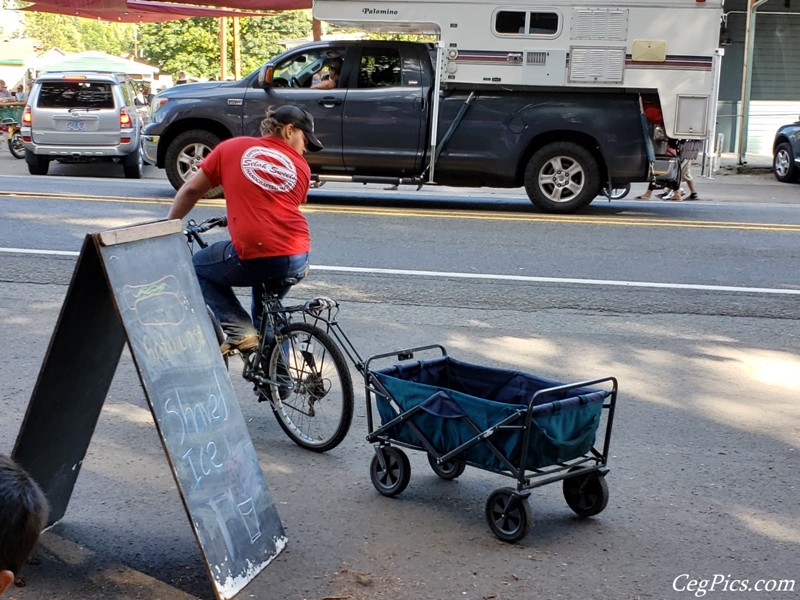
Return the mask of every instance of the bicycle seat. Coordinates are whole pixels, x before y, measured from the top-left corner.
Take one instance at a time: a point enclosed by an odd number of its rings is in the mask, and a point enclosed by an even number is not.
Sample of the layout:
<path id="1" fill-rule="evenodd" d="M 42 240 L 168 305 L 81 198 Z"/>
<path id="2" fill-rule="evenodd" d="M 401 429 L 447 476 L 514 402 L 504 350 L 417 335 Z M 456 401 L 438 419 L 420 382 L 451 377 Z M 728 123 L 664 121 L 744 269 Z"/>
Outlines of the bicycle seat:
<path id="1" fill-rule="evenodd" d="M 295 285 L 301 280 L 295 277 L 287 277 L 285 278 L 266 281 L 261 283 L 261 288 L 263 293 L 273 295 L 277 295 L 286 288 Z"/>

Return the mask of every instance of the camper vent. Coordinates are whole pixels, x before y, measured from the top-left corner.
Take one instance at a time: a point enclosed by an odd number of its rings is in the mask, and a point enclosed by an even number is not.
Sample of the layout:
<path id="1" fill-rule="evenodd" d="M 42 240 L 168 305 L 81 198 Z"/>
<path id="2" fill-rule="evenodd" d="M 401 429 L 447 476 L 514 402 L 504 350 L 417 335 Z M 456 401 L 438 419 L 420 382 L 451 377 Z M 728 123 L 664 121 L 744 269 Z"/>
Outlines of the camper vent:
<path id="1" fill-rule="evenodd" d="M 526 65 L 546 65 L 547 61 L 547 51 L 526 51 Z"/>
<path id="2" fill-rule="evenodd" d="M 571 38 L 581 40 L 600 40 L 627 41 L 628 19 L 628 9 L 576 9 L 573 16 Z"/>
<path id="3" fill-rule="evenodd" d="M 573 47 L 570 52 L 569 71 L 569 81 L 575 83 L 621 83 L 623 78 L 625 59 L 625 48 L 583 47 Z"/>

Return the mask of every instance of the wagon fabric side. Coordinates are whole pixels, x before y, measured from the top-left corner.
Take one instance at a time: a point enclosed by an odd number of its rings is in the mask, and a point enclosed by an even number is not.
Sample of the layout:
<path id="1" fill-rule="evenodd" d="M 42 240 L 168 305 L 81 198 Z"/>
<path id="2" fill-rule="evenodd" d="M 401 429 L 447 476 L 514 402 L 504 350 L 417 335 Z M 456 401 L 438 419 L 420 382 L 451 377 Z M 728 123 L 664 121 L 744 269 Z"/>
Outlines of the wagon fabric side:
<path id="1" fill-rule="evenodd" d="M 542 468 L 581 457 L 593 448 L 604 402 L 612 392 L 587 387 L 541 392 L 565 384 L 517 371 L 480 366 L 444 357 L 392 366 L 371 373 L 389 395 L 376 394 L 376 404 L 383 426 L 411 410 L 415 412 L 406 420 L 401 419 L 385 432 L 389 439 L 422 449 L 424 443 L 415 429 L 419 430 L 438 453 L 444 454 L 465 446 L 460 456 L 473 465 L 497 472 Z M 530 423 L 526 438 L 526 423 Z"/>

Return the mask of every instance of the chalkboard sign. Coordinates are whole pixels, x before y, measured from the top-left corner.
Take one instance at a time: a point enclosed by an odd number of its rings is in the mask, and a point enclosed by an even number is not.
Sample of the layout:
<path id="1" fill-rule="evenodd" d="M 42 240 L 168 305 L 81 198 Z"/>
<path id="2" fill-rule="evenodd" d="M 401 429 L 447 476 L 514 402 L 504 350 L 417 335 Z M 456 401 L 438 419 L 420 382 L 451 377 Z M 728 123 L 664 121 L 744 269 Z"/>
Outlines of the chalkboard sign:
<path id="1" fill-rule="evenodd" d="M 285 547 L 286 539 L 226 370 L 178 221 L 163 222 L 95 234 L 81 253 L 93 252 L 98 255 L 106 287 L 118 315 L 117 326 L 124 331 L 167 456 L 218 598 L 232 598 Z M 33 449 L 42 420 L 35 415 L 48 405 L 48 398 L 37 398 L 35 393 L 13 455 L 37 477 L 56 477 L 73 465 L 40 465 Z M 74 277 L 73 287 L 77 281 L 93 280 L 92 276 Z M 65 503 L 55 509 L 59 519 L 66 507 Z M 58 488 L 45 479 L 43 489 Z M 87 444 L 95 423 L 87 435 L 80 436 Z M 103 403 L 95 398 L 88 403 L 97 406 Z M 68 485 L 67 500 L 75 481 Z M 84 330 L 84 336 L 92 336 L 92 330 Z M 79 260 L 79 265 L 97 261 Z M 118 354 L 113 363 L 112 374 L 118 360 Z"/>

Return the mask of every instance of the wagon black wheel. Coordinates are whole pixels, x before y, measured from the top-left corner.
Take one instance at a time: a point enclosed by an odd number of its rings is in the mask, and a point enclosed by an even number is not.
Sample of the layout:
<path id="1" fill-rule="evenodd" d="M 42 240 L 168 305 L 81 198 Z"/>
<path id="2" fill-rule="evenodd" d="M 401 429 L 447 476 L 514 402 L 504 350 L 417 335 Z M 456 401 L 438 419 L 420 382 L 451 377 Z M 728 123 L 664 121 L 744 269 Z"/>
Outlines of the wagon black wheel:
<path id="1" fill-rule="evenodd" d="M 466 464 L 464 460 L 459 458 L 454 458 L 441 464 L 437 464 L 435 457 L 429 454 L 428 455 L 428 461 L 433 471 L 441 478 L 447 480 L 451 480 L 460 476 L 464 471 L 466 467 Z"/>
<path id="2" fill-rule="evenodd" d="M 609 497 L 608 487 L 604 477 L 594 470 L 593 472 L 568 478 L 563 481 L 563 493 L 568 506 L 581 518 L 593 516 L 600 513 L 607 505 Z"/>
<path id="3" fill-rule="evenodd" d="M 376 451 L 370 465 L 370 474 L 372 482 L 377 491 L 386 497 L 393 497 L 403 492 L 410 480 L 411 469 L 409 459 L 403 451 L 394 447 L 388 446 Z M 382 452 L 385 464 L 385 468 L 381 463 L 377 452 Z"/>
<path id="4" fill-rule="evenodd" d="M 485 515 L 490 528 L 497 538 L 505 542 L 514 543 L 523 538 L 527 533 L 532 521 L 529 504 L 526 497 L 522 495 L 512 488 L 506 487 L 495 490 L 490 494 L 485 505 Z"/>

